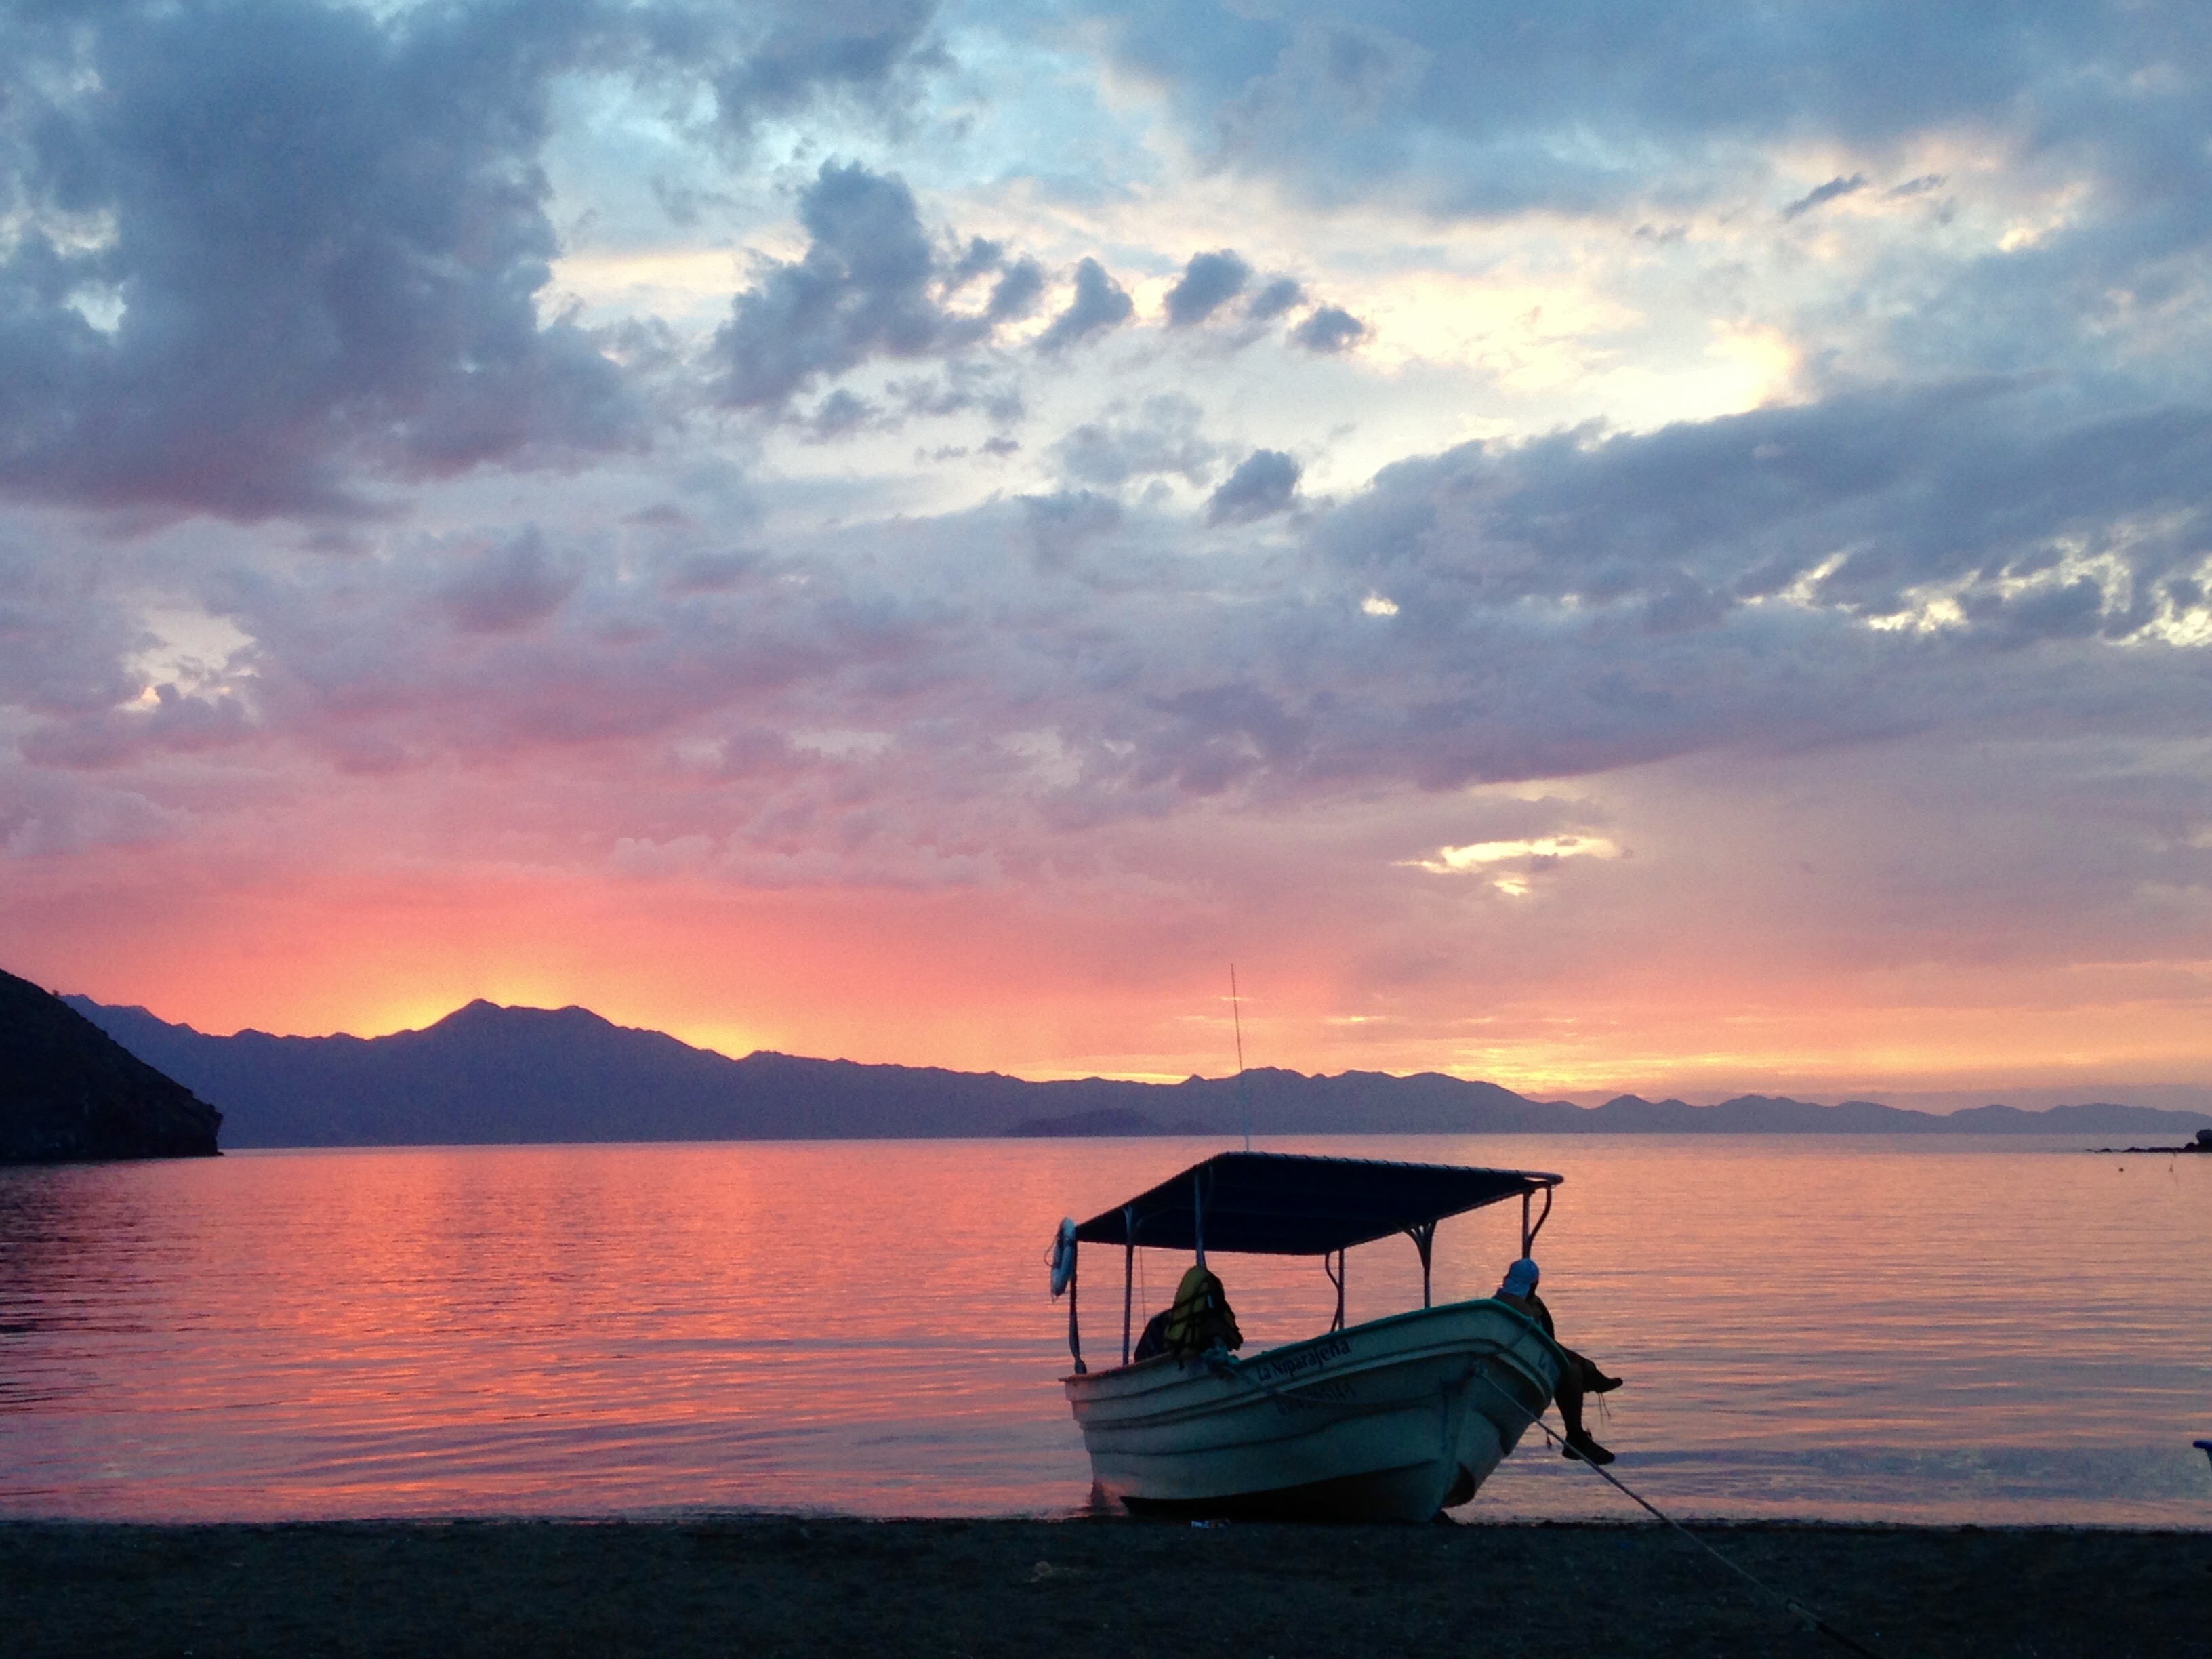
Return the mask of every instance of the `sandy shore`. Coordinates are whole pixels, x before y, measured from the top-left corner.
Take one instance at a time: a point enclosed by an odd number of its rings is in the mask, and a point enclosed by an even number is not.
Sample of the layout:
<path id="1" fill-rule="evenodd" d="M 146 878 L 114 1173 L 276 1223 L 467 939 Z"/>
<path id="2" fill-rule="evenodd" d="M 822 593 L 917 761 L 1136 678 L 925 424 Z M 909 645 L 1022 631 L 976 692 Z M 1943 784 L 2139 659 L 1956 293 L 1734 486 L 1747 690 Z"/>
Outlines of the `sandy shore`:
<path id="1" fill-rule="evenodd" d="M 734 1517 L 681 1523 L 472 1522 L 170 1527 L 0 1523 L 0 1644 L 15 1659 L 87 1655 L 729 1655 L 1005 1656 L 1393 1656 L 1743 1655 L 1841 1653 L 1680 1538 L 1657 1526 L 1448 1526 L 1393 1528 Z M 1702 1536 L 1889 1659 L 1925 1656 L 2197 1655 L 2212 1651 L 2212 1533 L 1735 1526 L 1699 1528 Z"/>

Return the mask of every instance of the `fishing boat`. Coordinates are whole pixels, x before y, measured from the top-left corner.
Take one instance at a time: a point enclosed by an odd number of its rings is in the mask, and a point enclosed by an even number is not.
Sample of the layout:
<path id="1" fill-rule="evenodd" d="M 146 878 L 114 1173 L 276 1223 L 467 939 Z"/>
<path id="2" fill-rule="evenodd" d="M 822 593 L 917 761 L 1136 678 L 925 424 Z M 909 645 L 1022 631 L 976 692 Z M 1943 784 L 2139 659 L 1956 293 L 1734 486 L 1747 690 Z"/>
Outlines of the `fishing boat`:
<path id="1" fill-rule="evenodd" d="M 1423 1522 L 1470 1499 L 1549 1401 L 1568 1361 L 1529 1316 L 1494 1298 L 1431 1304 L 1431 1254 L 1439 1221 L 1519 1197 L 1523 1255 L 1531 1251 L 1562 1176 L 1537 1172 L 1245 1152 L 1221 1153 L 1083 1223 L 1062 1222 L 1054 1261 L 1054 1293 L 1067 1292 L 1073 1373 L 1061 1379 L 1103 1495 L 1136 1513 L 1249 1518 Z M 1336 1317 L 1326 1334 L 1239 1358 L 1218 1346 L 1196 1356 L 1132 1358 L 1135 1252 L 1140 1248 L 1191 1253 L 1201 1268 L 1211 1253 L 1319 1257 L 1336 1291 Z M 1401 1234 L 1413 1243 L 1422 1265 L 1422 1307 L 1359 1324 L 1344 1323 L 1344 1251 Z M 1079 1245 L 1120 1246 L 1124 1258 L 1121 1364 L 1093 1371 L 1083 1359 L 1078 1309 Z"/>

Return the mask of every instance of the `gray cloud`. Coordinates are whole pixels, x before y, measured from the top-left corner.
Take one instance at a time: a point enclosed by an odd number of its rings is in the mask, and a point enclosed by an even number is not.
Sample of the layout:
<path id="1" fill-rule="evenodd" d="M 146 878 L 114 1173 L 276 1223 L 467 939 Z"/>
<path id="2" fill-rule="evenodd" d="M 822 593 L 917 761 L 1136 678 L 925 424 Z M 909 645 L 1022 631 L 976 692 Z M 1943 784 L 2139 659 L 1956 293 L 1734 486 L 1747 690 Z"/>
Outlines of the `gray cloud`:
<path id="1" fill-rule="evenodd" d="M 961 356 L 1034 311 L 1045 286 L 1044 269 L 1031 257 L 1010 259 L 1002 244 L 975 237 L 955 256 L 945 259 L 922 228 L 912 193 L 903 181 L 853 164 L 824 163 L 799 199 L 799 216 L 811 241 L 800 260 L 766 264 L 754 286 L 739 295 L 713 344 L 715 398 L 727 407 L 779 412 L 805 390 L 877 359 L 945 358 L 943 380 L 921 379 L 893 386 L 899 405 L 890 416 L 844 387 L 834 390 L 804 422 L 817 440 L 922 415 L 942 416 L 981 405 L 995 422 L 1016 421 L 1023 412 L 1020 389 Z M 1042 345 L 1052 350 L 1128 315 L 1131 301 L 1091 260 L 1084 262 L 1074 305 L 1047 332 Z M 998 273 L 981 313 L 954 311 L 948 301 L 993 271 Z"/>
<path id="2" fill-rule="evenodd" d="M 2125 639 L 2162 627 L 2191 592 L 2168 585 L 2200 569 L 2212 489 L 2212 415 L 2188 407 L 2098 415 L 2019 386 L 1983 385 L 1859 395 L 1625 437 L 1570 433 L 1504 450 L 1474 446 L 1385 471 L 1372 492 L 1328 523 L 1324 544 L 1401 600 L 1417 592 L 1425 616 L 1485 611 L 1528 599 L 1604 609 L 1650 631 L 1711 625 L 1796 592 L 1820 613 L 1935 628 L 1946 652 L 2097 635 Z"/>
<path id="3" fill-rule="evenodd" d="M 1753 180 L 1716 157 L 1753 155 L 1817 135 L 1873 153 L 1907 134 L 1998 131 L 2018 139 L 2024 161 L 2063 155 L 2093 167 L 2118 195 L 2169 199 L 2206 169 L 2191 117 L 2209 64 L 2189 6 L 2157 0 L 2117 13 L 2049 4 L 1941 20 L 1896 3 L 1828 11 L 1715 8 L 1688 21 L 1613 0 L 1490 17 L 1431 0 L 1413 0 L 1351 23 L 1299 6 L 1231 18 L 1216 8 L 1091 3 L 1090 9 L 1118 56 L 1161 85 L 1192 138 L 1233 167 L 1273 178 L 1310 199 L 1342 204 L 1386 190 L 1439 213 L 1603 212 L 1654 200 L 1680 204 L 1733 198 Z"/>
<path id="4" fill-rule="evenodd" d="M 842 387 L 833 390 L 800 424 L 811 441 L 823 443 L 852 434 L 871 426 L 881 423 L 882 412 L 876 405 L 859 397 L 848 389 Z"/>
<path id="5" fill-rule="evenodd" d="M 1334 21 L 1298 20 L 1284 30 L 1269 30 L 1282 43 L 1273 62 L 1249 78 L 1221 104 L 1218 129 L 1224 149 L 1249 163 L 1279 146 L 1304 149 L 1316 125 L 1334 128 L 1349 147 L 1359 148 L 1375 134 L 1389 114 L 1404 107 L 1419 92 L 1433 53 L 1401 32 Z"/>
<path id="6" fill-rule="evenodd" d="M 1790 202 L 1783 209 L 1782 216 L 1785 221 L 1794 220 L 1834 200 L 1857 192 L 1865 187 L 1868 181 L 1863 173 L 1855 173 L 1847 178 L 1839 175 L 1816 187 L 1802 197 Z"/>
<path id="7" fill-rule="evenodd" d="M 735 60 L 712 80 L 720 118 L 731 129 L 747 135 L 763 118 L 799 112 L 825 94 L 850 96 L 870 105 L 893 95 L 902 76 L 943 61 L 928 36 L 936 9 L 934 0 L 810 0 L 809 3 L 765 8 L 750 4 L 710 14 L 711 27 L 735 31 L 726 50 Z M 689 18 L 678 37 L 698 32 L 700 26 Z"/>
<path id="8" fill-rule="evenodd" d="M 2118 237 L 2058 229 L 1929 283 L 1904 255 L 1876 270 L 1888 346 L 1929 383 L 1857 386 L 1815 362 L 1792 405 L 1632 434 L 1595 427 L 1411 458 L 1334 501 L 1301 502 L 1290 454 L 1251 451 L 1199 512 L 1156 479 L 1211 485 L 1226 460 L 1187 400 L 1109 403 L 1042 452 L 1048 490 L 936 518 L 814 495 L 737 556 L 701 456 L 638 484 L 607 532 L 410 539 L 360 524 L 353 550 L 325 557 L 264 539 L 112 572 L 52 556 L 0 562 L 0 680 L 22 758 L 52 773 L 126 769 L 290 744 L 357 769 L 601 742 L 764 781 L 760 833 L 799 847 L 813 830 L 1042 799 L 1066 823 L 1171 812 L 1182 794 L 1291 803 L 1366 787 L 1451 788 L 1736 750 L 1796 750 L 1898 734 L 2072 729 L 2182 739 L 2203 700 L 2207 559 L 2212 425 L 2181 349 L 2130 366 L 2124 383 L 2070 374 L 1937 375 L 1959 360 L 2011 370 L 2124 304 L 2192 338 L 2205 194 L 2185 143 L 2147 115 L 2121 132 L 2094 87 L 2008 116 L 2035 72 L 2014 61 L 1967 86 L 1808 91 L 1814 131 L 1896 135 L 1899 110 L 1982 108 L 2109 186 L 2084 198 Z M 618 339 L 538 316 L 554 242 L 538 168 L 550 76 L 641 59 L 599 14 L 430 11 L 409 22 L 246 7 L 100 15 L 80 36 L 121 97 L 112 108 L 49 75 L 0 116 L 11 225 L 0 284 L 0 487 L 72 501 L 213 507 L 241 517 L 343 506 L 358 481 L 543 462 L 641 442 L 653 425 L 636 362 L 673 375 L 682 355 L 664 330 Z M 1465 52 L 1418 10 L 1365 30 L 1215 20 L 1201 52 L 1165 17 L 1160 52 L 1199 52 L 1172 90 L 1211 83 L 1228 164 L 1293 170 L 1315 192 L 1418 170 L 1449 212 L 1639 201 L 1654 225 L 1711 222 L 1666 159 L 1781 118 L 1765 91 L 1741 118 L 1719 80 L 1691 77 L 1687 113 L 1626 96 L 1591 131 L 1650 137 L 1657 161 L 1598 178 L 1547 114 L 1522 125 L 1434 103 L 1434 77 Z M 799 198 L 807 252 L 762 268 L 715 341 L 718 396 L 828 438 L 927 416 L 1018 420 L 1022 362 L 989 343 L 1042 299 L 1044 269 L 1005 246 L 929 229 L 897 177 L 832 163 Z M 734 122 L 884 87 L 928 57 L 924 10 L 855 11 L 842 58 L 793 24 L 753 74 L 721 76 Z M 1168 305 L 1170 323 L 1291 317 L 1292 344 L 1340 352 L 1367 337 L 1361 319 L 1222 251 L 1191 258 Z M 147 688 L 149 592 L 233 620 L 253 644 L 234 666 Z M 1130 320 L 1130 296 L 1091 258 L 1039 348 L 1059 351 Z M 1876 187 L 1873 160 L 1793 204 L 1800 215 L 1858 189 L 1896 202 L 1894 225 L 1935 222 L 1936 178 Z M 1307 144 L 1301 88 L 1334 112 L 1331 145 Z M 597 483 L 565 496 L 582 523 L 630 484 Z M 881 388 L 836 382 L 883 359 L 919 365 Z M 16 15 L 0 27 L 59 64 L 62 46 Z M 1013 441 L 963 433 L 935 453 L 1004 454 Z M 1539 20 L 1551 41 L 1596 25 L 1577 12 Z M 1208 535 L 1299 507 L 1265 537 Z M 275 136 L 265 153 L 229 143 L 251 118 Z"/>
<path id="9" fill-rule="evenodd" d="M 1022 498 L 1022 509 L 1029 534 L 1040 562 L 1050 568 L 1066 566 L 1088 543 L 1118 530 L 1125 521 L 1122 508 L 1114 499 L 1089 490 L 1063 491 L 1050 496 Z"/>
<path id="10" fill-rule="evenodd" d="M 1206 520 L 1212 525 L 1249 523 L 1286 510 L 1292 503 L 1303 469 L 1292 457 L 1278 450 L 1255 450 L 1240 463 L 1207 501 Z"/>
<path id="11" fill-rule="evenodd" d="M 245 3 L 100 9 L 79 17 L 16 13 L 0 43 L 20 72 L 0 115 L 0 189 L 21 215 L 22 233 L 0 261 L 0 487 L 19 495 L 92 503 L 157 503 L 248 518 L 343 506 L 350 469 L 415 477 L 637 443 L 646 418 L 638 400 L 585 331 L 534 313 L 556 246 L 533 155 L 545 127 L 542 76 L 579 44 L 575 11 L 432 10 L 385 27 L 356 10 Z"/>
<path id="12" fill-rule="evenodd" d="M 555 556 L 534 526 L 508 541 L 477 555 L 435 589 L 435 602 L 459 628 L 471 634 L 511 633 L 544 620 L 556 612 L 576 586 L 580 574 L 572 562 Z"/>
<path id="13" fill-rule="evenodd" d="M 1268 281 L 1249 301 L 1246 307 L 1247 315 L 1255 321 L 1267 321 L 1302 304 L 1306 297 L 1303 284 L 1291 277 L 1279 277 Z"/>
<path id="14" fill-rule="evenodd" d="M 286 568 L 198 568 L 195 596 L 253 641 L 240 667 L 110 716 L 141 687 L 117 665 L 142 645 L 97 588 L 14 589 L 21 623 L 70 641 L 66 673 L 2 653 L 22 708 L 37 685 L 53 685 L 25 752 L 54 767 L 109 766 L 216 744 L 295 742 L 351 768 L 617 738 L 657 741 L 705 720 L 903 733 L 960 778 L 959 751 L 1039 727 L 1095 735 L 1060 789 L 1084 816 L 1167 811 L 1176 790 L 1261 789 L 1286 798 L 1384 782 L 1425 788 L 1571 774 L 1741 745 L 1791 749 L 1942 726 L 1987 733 L 2076 727 L 2180 737 L 2196 727 L 2203 653 L 2172 643 L 2211 629 L 2212 411 L 2177 405 L 2105 415 L 2037 386 L 1990 383 L 1863 393 L 1633 434 L 1583 430 L 1412 459 L 1240 553 L 1234 606 L 1221 605 L 1218 548 L 1193 516 L 1107 494 L 1164 471 L 1206 476 L 1195 408 L 1162 403 L 1094 422 L 1054 453 L 1068 489 L 944 516 L 864 522 L 733 556 L 707 509 L 658 514 L 650 559 L 550 535 L 427 543 Z M 1199 520 L 1242 523 L 1296 501 L 1296 462 L 1263 450 L 1246 457 Z M 997 544 L 1024 550 L 1012 562 L 977 557 Z M 455 626 L 422 628 L 426 603 Z"/>
<path id="15" fill-rule="evenodd" d="M 133 791 L 106 787 L 70 775 L 0 769 L 0 853 L 10 858 L 60 857 L 107 847 L 141 848 L 176 838 L 187 827 L 185 815 Z"/>
<path id="16" fill-rule="evenodd" d="M 1007 268 L 994 287 L 986 314 L 993 323 L 1018 319 L 1032 313 L 1044 287 L 1044 270 L 1036 260 L 1025 257 Z"/>
<path id="17" fill-rule="evenodd" d="M 1929 753 L 2000 742 L 2101 741 L 2124 750 L 2201 742 L 2205 651 L 2171 641 L 2204 635 L 2212 413 L 2181 406 L 2101 415 L 2038 386 L 1988 385 L 1870 392 L 1632 434 L 1587 429 L 1411 459 L 1225 552 L 1203 514 L 1079 486 L 935 516 L 884 514 L 735 552 L 704 485 L 599 536 L 544 532 L 537 543 L 397 536 L 346 556 L 174 567 L 171 575 L 252 641 L 234 667 L 135 708 L 27 714 L 22 754 L 52 773 L 90 772 L 156 798 L 228 748 L 248 748 L 270 774 L 287 749 L 347 771 L 531 781 L 557 820 L 622 824 L 659 844 L 702 834 L 735 879 L 974 881 L 1078 856 L 1087 835 L 1118 823 L 1158 823 L 1201 801 L 1280 824 L 1298 811 L 1423 791 L 1607 771 L 1682 757 L 1778 757 L 1912 740 Z M 99 618 L 117 603 L 98 587 L 48 590 L 43 624 L 76 632 L 89 664 L 143 647 Z M 1195 429 L 1146 408 L 1103 420 L 1097 472 L 1142 477 L 1128 447 Z M 1246 459 L 1241 513 L 1294 500 L 1286 456 Z M 2187 802 L 2157 806 L 2168 841 L 2197 833 Z M 424 610 L 475 626 L 423 627 Z"/>
<path id="18" fill-rule="evenodd" d="M 1138 477 L 1178 474 L 1194 485 L 1202 483 L 1211 471 L 1218 449 L 1200 434 L 1202 411 L 1194 401 L 1176 394 L 1164 394 L 1146 400 L 1137 421 L 1121 422 L 1106 419 L 1080 424 L 1056 445 L 1054 452 L 1062 471 L 1070 479 L 1111 489 Z"/>
<path id="19" fill-rule="evenodd" d="M 901 416 L 942 416 L 979 409 L 992 422 L 1005 426 L 1019 421 L 1026 412 L 1019 384 L 990 363 L 957 360 L 946 362 L 937 374 L 889 382 L 885 390 L 896 399 Z"/>
<path id="20" fill-rule="evenodd" d="M 802 260 L 770 265 L 757 285 L 738 297 L 714 346 L 722 371 L 717 391 L 722 403 L 738 408 L 776 408 L 818 378 L 839 374 L 872 356 L 914 357 L 973 334 L 947 316 L 935 296 L 939 271 L 933 246 L 921 228 L 911 193 L 901 179 L 878 176 L 860 166 L 825 162 L 800 200 L 800 218 L 812 239 Z"/>
<path id="21" fill-rule="evenodd" d="M 365 482 L 441 477 L 487 465 L 538 467 L 647 445 L 661 426 L 658 380 L 678 363 L 633 327 L 605 335 L 538 309 L 558 251 L 542 161 L 562 77 L 613 76 L 681 106 L 710 85 L 727 131 L 832 98 L 847 108 L 891 108 L 907 80 L 936 64 L 927 0 L 718 7 L 674 0 L 617 6 L 598 0 L 483 0 L 392 12 L 270 0 L 185 0 L 184 3 L 18 8 L 0 19 L 0 53 L 15 71 L 0 112 L 0 198 L 16 228 L 0 248 L 0 490 L 24 498 L 219 514 L 233 519 L 366 511 Z M 879 346 L 904 338 L 896 318 L 880 319 Z"/>
<path id="22" fill-rule="evenodd" d="M 669 591 L 678 595 L 727 592 L 740 586 L 760 568 L 764 556 L 755 550 L 688 551 L 676 559 L 666 580 Z"/>
<path id="23" fill-rule="evenodd" d="M 1201 322 L 1244 289 L 1252 275 L 1250 264 L 1231 250 L 1224 250 L 1192 255 L 1181 278 L 1166 295 L 1165 306 L 1170 326 L 1187 326 Z"/>
<path id="24" fill-rule="evenodd" d="M 94 715 L 138 693 L 142 687 L 121 665 L 123 657 L 150 642 L 112 597 L 101 592 L 91 572 L 75 562 L 38 557 L 21 547 L 0 545 L 0 703 L 42 714 Z"/>
<path id="25" fill-rule="evenodd" d="M 151 688 L 150 707 L 144 704 L 44 726 L 29 734 L 21 745 L 24 758 L 35 765 L 85 770 L 114 768 L 155 754 L 190 755 L 235 746 L 255 736 L 256 725 L 243 696 L 201 696 L 186 693 L 172 683 Z"/>
<path id="26" fill-rule="evenodd" d="M 1316 309 L 1290 332 L 1293 343 L 1315 352 L 1327 354 L 1346 351 L 1365 338 L 1369 331 L 1366 324 L 1339 307 L 1325 306 Z"/>
<path id="27" fill-rule="evenodd" d="M 1126 322 L 1133 313 L 1133 301 L 1095 258 L 1087 257 L 1079 263 L 1075 275 L 1075 294 L 1067 309 L 1060 314 L 1037 340 L 1038 350 L 1053 354 Z"/>
<path id="28" fill-rule="evenodd" d="M 1003 268 L 1006 252 L 1003 243 L 975 235 L 971 237 L 967 246 L 945 272 L 942 281 L 947 292 L 956 292 L 977 278 Z"/>

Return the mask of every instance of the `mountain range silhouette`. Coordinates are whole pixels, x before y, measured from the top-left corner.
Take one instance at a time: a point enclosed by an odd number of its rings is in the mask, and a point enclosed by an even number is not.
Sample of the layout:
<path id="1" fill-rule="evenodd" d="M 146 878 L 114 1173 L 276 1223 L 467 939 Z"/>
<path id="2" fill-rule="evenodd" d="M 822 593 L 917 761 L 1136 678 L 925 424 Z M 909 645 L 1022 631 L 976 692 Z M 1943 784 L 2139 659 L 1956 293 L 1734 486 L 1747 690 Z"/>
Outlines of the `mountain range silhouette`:
<path id="1" fill-rule="evenodd" d="M 2029 1112 L 1996 1103 L 1944 1116 L 1856 1100 L 1828 1105 L 1747 1094 L 1708 1107 L 1624 1094 L 1595 1108 L 1530 1098 L 1496 1085 L 1431 1073 L 1402 1076 L 1363 1071 L 1322 1077 L 1271 1068 L 1168 1085 L 1100 1079 L 1036 1082 L 1005 1075 L 806 1058 L 763 1050 L 735 1060 L 653 1031 L 619 1026 L 581 1007 L 546 1010 L 473 1002 L 427 1028 L 376 1037 L 204 1034 L 138 1008 L 64 999 L 130 1052 L 222 1109 L 226 1146 L 446 1145 L 651 1140 L 1174 1134 L 1225 1136 L 1322 1133 L 2073 1133 L 2188 1136 L 2212 1121 L 2206 1115 L 2097 1102 Z"/>

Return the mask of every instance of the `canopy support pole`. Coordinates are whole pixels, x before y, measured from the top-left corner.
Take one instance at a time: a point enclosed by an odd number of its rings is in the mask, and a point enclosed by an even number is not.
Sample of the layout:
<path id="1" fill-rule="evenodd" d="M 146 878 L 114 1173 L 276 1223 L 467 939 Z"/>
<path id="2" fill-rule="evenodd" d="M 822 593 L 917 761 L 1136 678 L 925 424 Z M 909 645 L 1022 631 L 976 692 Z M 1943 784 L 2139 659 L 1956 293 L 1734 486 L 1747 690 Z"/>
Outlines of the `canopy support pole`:
<path id="1" fill-rule="evenodd" d="M 1545 1201 L 1542 1210 L 1536 1217 L 1534 1226 L 1530 1227 L 1528 1222 L 1528 1194 L 1523 1194 L 1524 1224 L 1524 1242 L 1522 1254 L 1524 1257 L 1533 1255 L 1534 1244 L 1549 1215 L 1553 1203 L 1553 1189 L 1548 1185 L 1542 1189 Z"/>
<path id="2" fill-rule="evenodd" d="M 1196 1264 L 1201 1268 L 1206 1266 L 1204 1225 L 1204 1195 L 1201 1176 L 1194 1170 L 1193 1176 L 1193 1217 Z"/>
<path id="3" fill-rule="evenodd" d="M 1328 1253 L 1324 1252 L 1322 1257 L 1324 1273 L 1336 1288 L 1336 1306 L 1331 1329 L 1332 1334 L 1344 1328 L 1346 1315 L 1345 1293 L 1345 1255 L 1342 1249 L 1335 1251 L 1336 1265 L 1333 1271 L 1329 1265 Z"/>
<path id="4" fill-rule="evenodd" d="M 1078 1256 L 1077 1247 L 1071 1247 L 1071 1268 L 1067 1287 L 1069 1312 L 1068 1340 L 1076 1375 L 1087 1374 L 1087 1368 L 1081 1355 L 1078 1309 L 1078 1274 L 1076 1268 Z"/>
<path id="5" fill-rule="evenodd" d="M 1126 1206 L 1123 1212 L 1125 1226 L 1125 1285 L 1121 1364 L 1126 1366 L 1130 1361 L 1131 1346 L 1134 1262 L 1133 1206 Z"/>
<path id="6" fill-rule="evenodd" d="M 1423 1306 L 1425 1310 L 1431 1306 L 1431 1255 L 1437 1221 L 1431 1220 L 1407 1229 L 1408 1235 L 1413 1241 L 1420 1257 L 1423 1276 Z"/>

